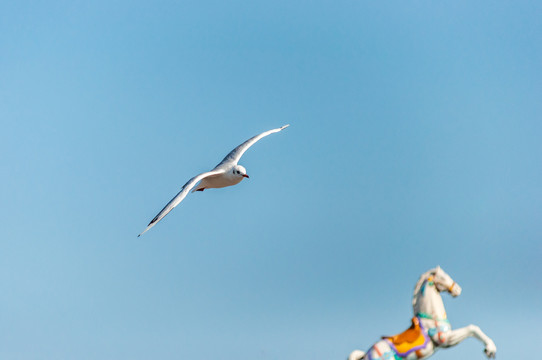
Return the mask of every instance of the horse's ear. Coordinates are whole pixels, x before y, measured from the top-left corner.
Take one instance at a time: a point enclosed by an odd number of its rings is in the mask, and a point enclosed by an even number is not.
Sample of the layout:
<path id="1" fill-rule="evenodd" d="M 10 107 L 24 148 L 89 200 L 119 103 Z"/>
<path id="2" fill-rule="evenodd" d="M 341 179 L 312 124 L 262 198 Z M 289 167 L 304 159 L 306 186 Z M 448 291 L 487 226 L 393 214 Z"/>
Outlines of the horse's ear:
<path id="1" fill-rule="evenodd" d="M 442 270 L 440 266 L 441 265 L 437 265 L 435 269 L 435 273 L 436 273 Z"/>

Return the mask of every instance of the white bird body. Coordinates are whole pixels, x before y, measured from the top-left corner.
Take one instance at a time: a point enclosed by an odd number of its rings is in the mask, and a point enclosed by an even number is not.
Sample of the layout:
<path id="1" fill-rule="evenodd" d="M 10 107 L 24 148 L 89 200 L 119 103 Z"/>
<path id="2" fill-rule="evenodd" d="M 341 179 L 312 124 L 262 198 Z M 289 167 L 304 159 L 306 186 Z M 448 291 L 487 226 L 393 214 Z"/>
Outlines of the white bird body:
<path id="1" fill-rule="evenodd" d="M 217 175 L 209 176 L 201 180 L 201 181 L 191 192 L 199 191 L 203 191 L 204 189 L 217 188 L 221 188 L 235 185 L 239 183 L 243 180 L 243 177 L 236 176 L 232 171 L 228 171 L 224 173 Z"/>
<path id="2" fill-rule="evenodd" d="M 187 195 L 191 191 L 201 191 L 211 188 L 221 188 L 238 184 L 245 178 L 249 178 L 244 167 L 237 164 L 241 157 L 247 149 L 263 137 L 281 131 L 290 125 L 286 125 L 279 128 L 264 132 L 249 139 L 234 149 L 212 170 L 198 175 L 189 180 L 181 189 L 181 190 L 153 219 L 144 231 L 137 236 L 139 237 L 155 225 L 180 203 Z"/>

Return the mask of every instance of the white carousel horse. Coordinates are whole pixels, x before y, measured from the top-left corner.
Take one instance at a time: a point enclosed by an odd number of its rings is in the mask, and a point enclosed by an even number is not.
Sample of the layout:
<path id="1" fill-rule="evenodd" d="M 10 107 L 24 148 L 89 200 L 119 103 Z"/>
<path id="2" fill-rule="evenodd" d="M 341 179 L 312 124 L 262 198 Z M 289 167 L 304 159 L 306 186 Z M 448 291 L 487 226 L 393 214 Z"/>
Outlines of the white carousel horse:
<path id="1" fill-rule="evenodd" d="M 447 316 L 440 293 L 445 290 L 455 297 L 461 294 L 461 288 L 455 281 L 438 266 L 422 275 L 415 286 L 412 303 L 414 314 L 411 327 L 404 332 L 394 336 L 384 337 L 370 348 L 367 353 L 356 349 L 349 355 L 348 360 L 413 360 L 429 358 L 438 348 L 447 348 L 456 345 L 469 337 L 475 337 L 485 344 L 484 352 L 488 358 L 494 358 L 496 353 L 496 347 L 493 341 L 475 325 L 470 325 L 453 331 Z"/>

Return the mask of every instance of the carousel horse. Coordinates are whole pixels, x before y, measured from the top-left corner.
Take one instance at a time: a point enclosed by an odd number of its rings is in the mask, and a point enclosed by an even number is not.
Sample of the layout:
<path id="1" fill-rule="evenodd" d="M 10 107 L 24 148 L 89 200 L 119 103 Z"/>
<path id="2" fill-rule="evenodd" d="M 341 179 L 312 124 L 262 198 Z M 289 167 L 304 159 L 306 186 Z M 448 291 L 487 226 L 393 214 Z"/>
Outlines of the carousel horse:
<path id="1" fill-rule="evenodd" d="M 451 324 L 448 320 L 440 292 L 447 291 L 454 297 L 461 294 L 461 288 L 455 281 L 438 266 L 422 275 L 415 286 L 412 303 L 414 315 L 411 327 L 403 332 L 394 336 L 385 336 L 371 347 L 366 353 L 360 350 L 355 350 L 349 355 L 348 360 L 413 360 L 429 358 L 437 349 L 453 347 L 469 337 L 475 337 L 485 344 L 484 352 L 488 358 L 494 358 L 496 353 L 496 347 L 492 339 L 485 335 L 477 325 L 470 325 L 452 331 Z"/>

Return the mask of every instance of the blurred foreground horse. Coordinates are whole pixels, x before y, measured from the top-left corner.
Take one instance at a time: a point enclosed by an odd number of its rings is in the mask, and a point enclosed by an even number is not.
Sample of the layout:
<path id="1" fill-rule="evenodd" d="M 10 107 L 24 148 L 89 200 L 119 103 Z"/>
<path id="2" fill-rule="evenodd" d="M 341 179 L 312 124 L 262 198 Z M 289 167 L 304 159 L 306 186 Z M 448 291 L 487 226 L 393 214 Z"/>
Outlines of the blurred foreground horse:
<path id="1" fill-rule="evenodd" d="M 348 360 L 415 360 L 428 358 L 439 348 L 446 348 L 456 345 L 469 337 L 475 337 L 485 344 L 484 352 L 488 358 L 494 358 L 496 353 L 496 347 L 493 341 L 475 325 L 469 325 L 463 328 L 453 330 L 448 319 L 440 293 L 445 290 L 455 297 L 461 294 L 461 287 L 447 274 L 438 266 L 437 267 L 421 275 L 415 287 L 412 301 L 414 314 L 411 327 L 402 333 L 397 335 L 384 337 L 370 348 L 367 353 L 356 349 L 349 355 Z"/>

